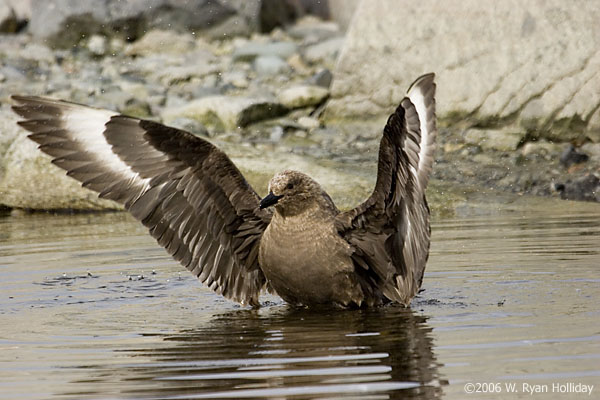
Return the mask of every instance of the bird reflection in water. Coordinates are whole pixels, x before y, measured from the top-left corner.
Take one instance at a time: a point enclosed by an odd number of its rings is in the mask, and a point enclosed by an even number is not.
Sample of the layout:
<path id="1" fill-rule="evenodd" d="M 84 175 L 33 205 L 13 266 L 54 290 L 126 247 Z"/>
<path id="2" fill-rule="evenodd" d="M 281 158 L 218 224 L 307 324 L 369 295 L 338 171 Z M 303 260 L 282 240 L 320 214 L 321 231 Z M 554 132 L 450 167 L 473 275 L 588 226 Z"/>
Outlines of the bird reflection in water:
<path id="1" fill-rule="evenodd" d="M 259 310 L 240 310 L 217 314 L 197 328 L 168 335 L 158 335 L 146 339 L 157 339 L 148 346 L 124 351 L 129 357 L 124 359 L 124 364 L 92 368 L 96 377 L 85 381 L 88 385 L 92 382 L 100 383 L 99 389 L 111 382 L 117 394 L 147 399 L 258 398 L 346 398 L 379 399 L 395 398 L 432 399 L 441 397 L 443 383 L 438 374 L 438 365 L 432 349 L 433 340 L 426 316 L 416 314 L 410 309 L 396 306 L 348 311 L 335 310 L 316 312 L 284 306 L 269 306 Z"/>

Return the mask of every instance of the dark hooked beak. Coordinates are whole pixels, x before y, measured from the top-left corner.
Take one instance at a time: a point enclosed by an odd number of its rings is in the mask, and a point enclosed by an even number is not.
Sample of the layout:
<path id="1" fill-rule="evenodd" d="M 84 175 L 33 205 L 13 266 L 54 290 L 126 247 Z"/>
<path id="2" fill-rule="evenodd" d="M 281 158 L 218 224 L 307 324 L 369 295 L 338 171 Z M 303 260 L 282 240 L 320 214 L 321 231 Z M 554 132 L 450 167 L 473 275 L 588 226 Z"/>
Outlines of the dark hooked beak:
<path id="1" fill-rule="evenodd" d="M 279 199 L 283 197 L 284 196 L 276 196 L 271 192 L 261 200 L 259 204 L 260 205 L 260 209 L 263 209 L 273 205 L 277 203 Z"/>

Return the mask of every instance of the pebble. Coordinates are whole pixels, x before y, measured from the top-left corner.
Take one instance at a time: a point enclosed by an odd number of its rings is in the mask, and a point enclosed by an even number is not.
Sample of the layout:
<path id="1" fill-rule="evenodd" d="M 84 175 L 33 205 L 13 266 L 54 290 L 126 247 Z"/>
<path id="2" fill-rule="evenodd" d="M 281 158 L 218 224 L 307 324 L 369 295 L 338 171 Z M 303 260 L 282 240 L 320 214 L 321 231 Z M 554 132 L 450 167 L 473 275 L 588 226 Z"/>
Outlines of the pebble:
<path id="1" fill-rule="evenodd" d="M 264 56 L 259 56 L 254 60 L 253 67 L 257 74 L 262 75 L 275 75 L 283 73 L 289 71 L 290 68 L 288 64 L 278 56 L 268 55 Z"/>
<path id="2" fill-rule="evenodd" d="M 569 143 L 560 156 L 560 163 L 567 168 L 575 164 L 579 164 L 588 161 L 589 157 L 587 154 L 577 151 L 573 145 Z"/>
<path id="3" fill-rule="evenodd" d="M 325 68 L 320 70 L 312 76 L 307 80 L 307 84 L 312 85 L 318 86 L 326 88 L 329 88 L 333 79 L 333 75 L 330 70 Z"/>
<path id="4" fill-rule="evenodd" d="M 299 108 L 318 105 L 324 101 L 329 95 L 329 91 L 323 87 L 307 85 L 301 85 L 288 88 L 279 93 L 278 98 L 279 102 L 290 109 Z"/>
<path id="5" fill-rule="evenodd" d="M 304 58 L 309 62 L 315 64 L 320 62 L 329 61 L 335 61 L 344 43 L 344 38 L 342 37 L 327 40 L 313 45 L 306 48 L 304 52 Z"/>
<path id="6" fill-rule="evenodd" d="M 249 42 L 234 50 L 232 57 L 234 62 L 241 61 L 250 62 L 261 56 L 274 56 L 282 59 L 286 59 L 296 53 L 298 48 L 296 44 L 292 42 L 279 42 L 263 43 Z"/>
<path id="7" fill-rule="evenodd" d="M 320 124 L 319 120 L 315 118 L 306 116 L 305 116 L 298 118 L 298 124 L 305 129 L 310 130 L 318 128 Z"/>
<path id="8" fill-rule="evenodd" d="M 97 56 L 102 56 L 106 54 L 107 48 L 107 40 L 105 36 L 99 35 L 92 35 L 89 40 L 87 46 L 91 53 Z"/>

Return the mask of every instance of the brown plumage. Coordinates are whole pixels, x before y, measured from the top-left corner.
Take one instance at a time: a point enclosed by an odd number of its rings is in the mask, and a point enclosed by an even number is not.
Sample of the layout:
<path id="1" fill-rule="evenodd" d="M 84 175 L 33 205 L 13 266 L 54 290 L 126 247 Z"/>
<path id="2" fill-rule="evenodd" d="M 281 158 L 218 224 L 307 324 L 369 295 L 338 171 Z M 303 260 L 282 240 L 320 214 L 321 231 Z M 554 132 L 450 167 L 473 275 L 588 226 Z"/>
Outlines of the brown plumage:
<path id="1" fill-rule="evenodd" d="M 395 112 L 389 118 L 380 144 L 377 180 L 373 193 L 364 203 L 347 212 L 340 212 L 318 183 L 303 173 L 289 170 L 278 174 L 269 182 L 269 195 L 261 200 L 229 158 L 212 144 L 189 133 L 156 123 L 59 100 L 15 95 L 13 110 L 24 118 L 19 124 L 31 132 L 29 137 L 38 143 L 41 150 L 53 157 L 53 162 L 86 187 L 98 192 L 100 197 L 118 201 L 149 229 L 151 235 L 177 260 L 214 291 L 235 301 L 256 306 L 260 292 L 266 287 L 290 303 L 300 305 L 371 306 L 393 301 L 408 305 L 421 285 L 429 248 L 429 211 L 424 194 L 432 167 L 436 133 L 434 74 L 427 74 L 415 81 Z"/>

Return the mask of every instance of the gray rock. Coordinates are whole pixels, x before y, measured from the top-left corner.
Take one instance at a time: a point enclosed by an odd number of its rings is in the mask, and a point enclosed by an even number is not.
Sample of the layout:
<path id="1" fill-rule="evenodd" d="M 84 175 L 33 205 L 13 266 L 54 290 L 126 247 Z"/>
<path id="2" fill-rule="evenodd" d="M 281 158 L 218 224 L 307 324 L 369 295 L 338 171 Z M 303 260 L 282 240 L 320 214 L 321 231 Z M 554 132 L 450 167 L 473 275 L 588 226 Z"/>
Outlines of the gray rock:
<path id="1" fill-rule="evenodd" d="M 274 75 L 289 71 L 290 67 L 287 62 L 286 62 L 277 56 L 260 56 L 255 59 L 253 63 L 253 67 L 257 74 L 262 75 Z"/>
<path id="2" fill-rule="evenodd" d="M 0 0 L 0 33 L 15 33 L 18 27 L 17 17 L 13 9 L 9 3 L 5 0 Z"/>
<path id="3" fill-rule="evenodd" d="M 530 157 L 534 155 L 538 155 L 542 157 L 547 160 L 550 160 L 552 157 L 560 152 L 560 145 L 543 140 L 538 141 L 525 143 L 522 148 L 522 154 L 526 157 Z"/>
<path id="4" fill-rule="evenodd" d="M 306 48 L 304 52 L 304 57 L 308 62 L 313 63 L 319 63 L 324 61 L 335 62 L 343 45 L 344 45 L 345 39 L 344 37 L 337 37 L 339 38 L 334 38 L 315 44 Z"/>
<path id="5" fill-rule="evenodd" d="M 153 28 L 162 28 L 183 31 L 197 31 L 211 27 L 235 14 L 236 10 L 217 1 L 205 0 L 190 0 L 185 2 L 174 0 L 131 0 L 127 1 L 113 0 L 32 0 L 32 11 L 30 30 L 34 36 L 58 47 L 67 47 L 79 42 L 81 38 L 96 33 L 102 33 L 108 36 L 117 33 L 130 40 L 141 37 L 146 30 Z"/>
<path id="6" fill-rule="evenodd" d="M 224 84 L 230 84 L 237 88 L 243 89 L 249 87 L 249 82 L 247 74 L 241 70 L 236 70 L 232 71 L 221 73 L 221 79 Z"/>
<path id="7" fill-rule="evenodd" d="M 321 125 L 320 124 L 319 120 L 315 118 L 306 116 L 301 116 L 303 117 L 298 118 L 298 124 L 303 128 L 307 130 L 312 130 L 317 128 Z"/>
<path id="8" fill-rule="evenodd" d="M 263 43 L 249 42 L 244 45 L 235 49 L 232 56 L 234 61 L 243 61 L 250 62 L 260 56 L 275 56 L 285 60 L 297 51 L 297 45 L 291 42 L 279 42 Z"/>
<path id="9" fill-rule="evenodd" d="M 255 31 L 247 18 L 240 15 L 232 15 L 217 25 L 206 29 L 202 31 L 202 37 L 204 37 L 213 40 L 223 40 L 230 39 L 237 36 L 250 36 L 251 33 Z"/>
<path id="10" fill-rule="evenodd" d="M 269 140 L 273 142 L 279 142 L 283 136 L 284 135 L 284 131 L 283 127 L 279 126 L 273 126 L 270 131 Z"/>
<path id="11" fill-rule="evenodd" d="M 330 39 L 336 36 L 340 36 L 341 34 L 339 27 L 336 22 L 328 21 L 323 21 L 314 17 L 305 17 L 289 27 L 286 32 L 292 37 L 296 39 L 301 40 L 306 44 Z"/>
<path id="12" fill-rule="evenodd" d="M 276 27 L 285 26 L 293 22 L 298 18 L 307 14 L 315 15 L 326 20 L 329 16 L 329 12 L 327 1 L 319 0 L 220 0 L 221 3 L 236 10 L 238 14 L 245 19 L 247 24 L 255 31 L 268 32 Z"/>
<path id="13" fill-rule="evenodd" d="M 191 51 L 195 46 L 195 40 L 191 34 L 174 32 L 168 30 L 156 29 L 148 32 L 140 39 L 128 45 L 125 50 L 125 54 L 131 56 L 150 55 L 158 53 L 172 53 L 181 54 Z"/>
<path id="14" fill-rule="evenodd" d="M 285 89 L 278 95 L 278 99 L 281 104 L 290 109 L 320 105 L 329 95 L 329 91 L 323 87 L 303 85 L 304 86 L 296 86 Z"/>
<path id="15" fill-rule="evenodd" d="M 591 201 L 600 202 L 600 178 L 594 174 L 591 173 L 581 177 L 563 182 L 554 183 L 554 188 L 560 195 L 562 199 L 582 201 Z"/>
<path id="16" fill-rule="evenodd" d="M 325 68 L 320 70 L 314 75 L 307 80 L 307 84 L 319 86 L 326 88 L 329 88 L 333 79 L 333 76 L 330 70 Z"/>
<path id="17" fill-rule="evenodd" d="M 201 78 L 207 75 L 215 73 L 219 71 L 219 69 L 217 65 L 206 63 L 199 63 L 196 65 L 186 65 L 168 66 L 156 72 L 157 75 L 161 83 L 166 86 L 188 81 L 194 77 Z"/>
<path id="18" fill-rule="evenodd" d="M 591 140 L 592 142 L 596 143 L 600 143 L 600 107 L 596 109 L 596 110 L 588 120 L 587 133 L 587 138 Z"/>
<path id="19" fill-rule="evenodd" d="M 580 148 L 584 153 L 589 154 L 591 159 L 596 161 L 600 161 L 600 143 L 587 143 L 583 145 Z"/>
<path id="20" fill-rule="evenodd" d="M 32 10 L 31 9 L 31 0 L 4 0 L 4 2 L 8 4 L 13 10 L 18 21 L 19 22 L 27 21 L 31 19 Z"/>
<path id="21" fill-rule="evenodd" d="M 95 34 L 91 36 L 88 42 L 87 46 L 91 53 L 97 56 L 102 56 L 106 54 L 107 50 L 107 40 L 105 36 Z"/>
<path id="22" fill-rule="evenodd" d="M 465 143 L 478 146 L 485 150 L 510 151 L 516 150 L 524 135 L 513 130 L 491 130 L 469 129 L 464 136 Z"/>
<path id="23" fill-rule="evenodd" d="M 354 15 L 360 0 L 328 0 L 331 19 L 337 23 L 343 31 L 346 31 L 350 25 L 352 19 Z"/>
<path id="24" fill-rule="evenodd" d="M 168 124 L 172 121 L 182 117 L 193 119 L 214 130 L 219 131 L 234 130 L 254 122 L 283 115 L 287 112 L 286 108 L 280 104 L 268 100 L 225 96 L 210 96 L 195 100 L 184 106 L 164 110 L 162 117 L 165 123 Z"/>
<path id="25" fill-rule="evenodd" d="M 583 163 L 589 160 L 589 156 L 586 154 L 576 150 L 572 144 L 568 144 L 561 154 L 559 160 L 562 165 L 568 168 L 572 165 L 577 164 Z"/>
<path id="26" fill-rule="evenodd" d="M 377 2 L 377 7 L 366 1 L 359 4 L 334 73 L 336 78 L 332 86 L 332 97 L 325 116 L 331 117 L 386 116 L 404 96 L 404 87 L 422 73 L 434 71 L 437 75 L 439 105 L 437 111 L 440 118 L 470 115 L 483 125 L 490 121 L 507 121 L 515 118 L 530 131 L 540 130 L 540 137 L 555 139 L 574 131 L 580 140 L 586 137 L 589 118 L 600 103 L 600 75 L 598 71 L 600 56 L 598 49 L 600 10 L 594 1 L 572 2 L 553 0 L 538 3 L 514 2 L 491 3 L 470 0 L 448 4 L 441 2 L 416 2 L 408 0 L 385 0 Z"/>

